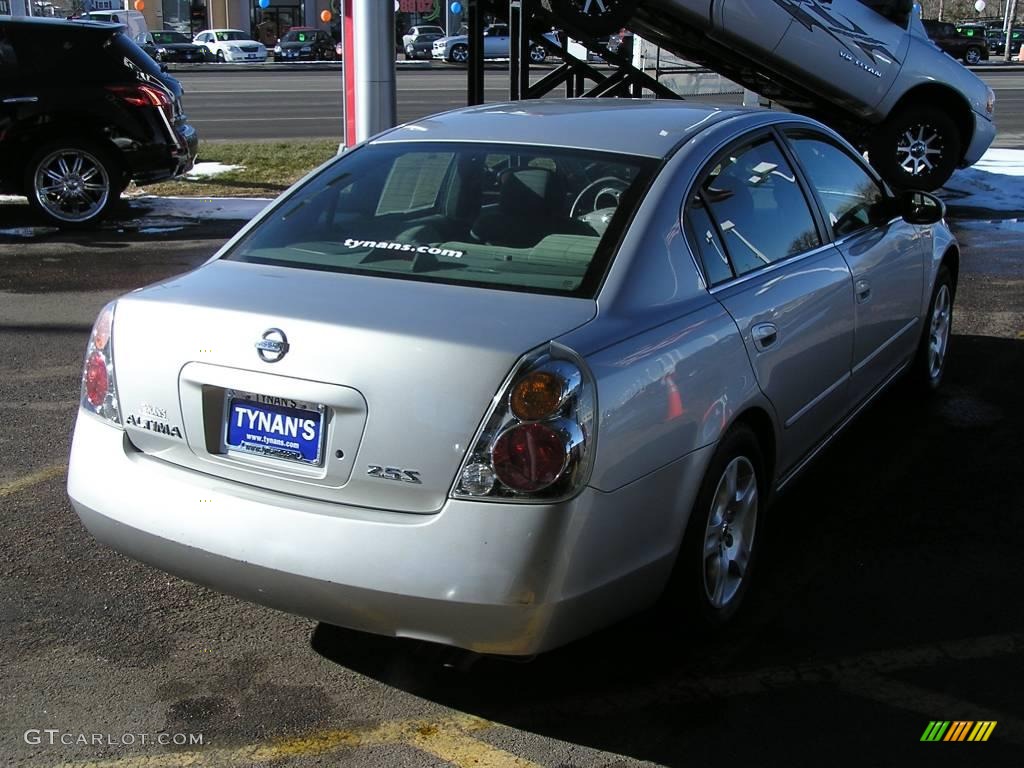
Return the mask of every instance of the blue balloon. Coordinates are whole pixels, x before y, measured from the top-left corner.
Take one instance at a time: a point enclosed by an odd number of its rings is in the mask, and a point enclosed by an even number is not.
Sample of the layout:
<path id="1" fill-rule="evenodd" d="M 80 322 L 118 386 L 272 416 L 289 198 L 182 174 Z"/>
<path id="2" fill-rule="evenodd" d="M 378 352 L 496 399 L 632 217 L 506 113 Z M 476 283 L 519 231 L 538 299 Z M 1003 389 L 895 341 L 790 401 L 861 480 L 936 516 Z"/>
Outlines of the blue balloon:
<path id="1" fill-rule="evenodd" d="M 270 0 L 259 0 L 258 2 L 260 9 L 264 9 L 268 8 L 270 4 Z"/>
<path id="2" fill-rule="evenodd" d="M 454 2 L 452 2 L 450 7 L 453 14 L 460 14 L 462 11 L 462 7 L 461 3 L 457 0 Z"/>

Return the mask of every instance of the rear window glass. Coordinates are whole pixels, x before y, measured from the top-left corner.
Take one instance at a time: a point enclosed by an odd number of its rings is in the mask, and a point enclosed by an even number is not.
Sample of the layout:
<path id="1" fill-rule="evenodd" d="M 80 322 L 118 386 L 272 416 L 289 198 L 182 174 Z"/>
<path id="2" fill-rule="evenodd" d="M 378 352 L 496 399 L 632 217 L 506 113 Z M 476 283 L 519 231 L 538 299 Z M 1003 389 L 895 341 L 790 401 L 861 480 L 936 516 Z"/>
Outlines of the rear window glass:
<path id="1" fill-rule="evenodd" d="M 289 196 L 277 211 L 229 251 L 225 259 L 416 280 L 576 296 L 594 296 L 623 231 L 640 199 L 656 164 L 654 160 L 578 150 L 471 143 L 405 143 L 370 145 L 341 158 Z"/>
<path id="2" fill-rule="evenodd" d="M 114 59 L 123 64 L 127 64 L 126 60 L 131 62 L 130 68 L 139 70 L 158 79 L 160 78 L 161 72 L 159 64 L 124 33 L 118 33 L 110 40 L 109 48 Z"/>

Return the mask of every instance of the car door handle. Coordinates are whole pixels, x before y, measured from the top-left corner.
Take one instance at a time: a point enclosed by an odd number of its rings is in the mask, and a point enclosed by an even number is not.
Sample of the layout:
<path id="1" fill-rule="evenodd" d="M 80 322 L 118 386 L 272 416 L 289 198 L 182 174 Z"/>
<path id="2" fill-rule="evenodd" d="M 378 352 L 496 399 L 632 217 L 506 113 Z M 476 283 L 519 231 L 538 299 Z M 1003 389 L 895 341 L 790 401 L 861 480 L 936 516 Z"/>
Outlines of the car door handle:
<path id="1" fill-rule="evenodd" d="M 865 280 L 861 280 L 856 283 L 855 288 L 856 298 L 858 303 L 865 303 L 870 299 L 871 293 L 871 286 L 869 282 Z"/>
<path id="2" fill-rule="evenodd" d="M 760 323 L 752 327 L 752 336 L 754 345 L 758 350 L 763 351 L 775 344 L 778 339 L 778 329 L 773 323 Z"/>
<path id="3" fill-rule="evenodd" d="M 39 98 L 36 96 L 19 96 L 15 97 L 6 97 L 1 101 L 5 104 L 34 103 L 38 102 Z"/>

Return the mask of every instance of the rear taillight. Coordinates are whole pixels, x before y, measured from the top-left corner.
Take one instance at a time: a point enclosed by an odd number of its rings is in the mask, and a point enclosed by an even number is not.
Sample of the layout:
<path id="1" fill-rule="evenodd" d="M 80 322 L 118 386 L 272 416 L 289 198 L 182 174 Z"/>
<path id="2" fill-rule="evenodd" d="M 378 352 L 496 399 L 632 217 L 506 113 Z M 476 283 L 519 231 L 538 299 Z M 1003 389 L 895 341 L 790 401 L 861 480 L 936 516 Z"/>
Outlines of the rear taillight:
<path id="1" fill-rule="evenodd" d="M 575 495 L 587 481 L 592 459 L 594 438 L 595 388 L 583 363 L 569 350 L 552 343 L 549 349 L 528 356 L 521 361 L 494 400 L 473 448 L 467 455 L 453 490 L 455 497 L 505 501 L 558 501 Z"/>
<path id="2" fill-rule="evenodd" d="M 83 373 L 80 403 L 82 408 L 120 426 L 121 420 L 114 370 L 113 351 L 113 322 L 115 302 L 104 307 L 94 325 L 87 348 Z"/>
<path id="3" fill-rule="evenodd" d="M 173 98 L 164 90 L 156 86 L 143 84 L 135 85 L 117 85 L 107 86 L 107 91 L 111 93 L 124 102 L 134 107 L 159 107 L 170 120 L 173 116 Z"/>

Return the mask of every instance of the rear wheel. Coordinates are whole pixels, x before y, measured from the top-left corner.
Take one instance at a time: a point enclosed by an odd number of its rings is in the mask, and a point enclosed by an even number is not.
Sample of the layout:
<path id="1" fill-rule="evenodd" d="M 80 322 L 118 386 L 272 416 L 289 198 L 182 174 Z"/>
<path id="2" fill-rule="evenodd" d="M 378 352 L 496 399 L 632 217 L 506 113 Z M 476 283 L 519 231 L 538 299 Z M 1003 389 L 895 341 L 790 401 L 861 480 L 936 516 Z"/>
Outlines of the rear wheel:
<path id="1" fill-rule="evenodd" d="M 976 46 L 971 46 L 965 51 L 964 60 L 968 65 L 977 65 L 982 59 L 982 54 L 981 49 Z"/>
<path id="2" fill-rule="evenodd" d="M 117 201 L 123 187 L 121 172 L 115 161 L 106 150 L 89 142 L 71 138 L 50 143 L 35 153 L 28 164 L 24 184 L 30 205 L 52 223 L 65 228 L 90 226 L 100 219 Z"/>
<path id="3" fill-rule="evenodd" d="M 584 32 L 598 36 L 610 34 L 621 30 L 632 14 L 637 4 L 636 0 L 550 0 L 552 12 L 570 28 L 577 28 Z"/>
<path id="4" fill-rule="evenodd" d="M 543 47 L 538 45 L 531 48 L 529 56 L 531 62 L 537 64 L 543 63 L 547 57 L 547 52 Z"/>
<path id="5" fill-rule="evenodd" d="M 937 108 L 922 106 L 905 107 L 889 118 L 879 130 L 870 150 L 871 162 L 883 177 L 895 187 L 902 189 L 916 189 L 931 191 L 942 186 L 952 174 L 961 156 L 961 141 L 956 124 L 949 115 Z"/>
<path id="6" fill-rule="evenodd" d="M 955 287 L 949 270 L 943 265 L 937 275 L 928 313 L 916 356 L 910 374 L 910 383 L 916 390 L 928 393 L 935 392 L 940 388 L 945 371 L 948 348 L 952 328 Z"/>
<path id="7" fill-rule="evenodd" d="M 691 627 L 696 620 L 709 630 L 728 624 L 736 615 L 749 589 L 767 488 L 763 457 L 755 433 L 746 425 L 738 425 L 729 431 L 720 443 L 708 467 L 691 514 L 663 606 L 673 624 Z"/>

